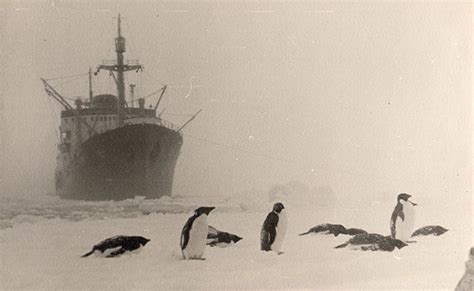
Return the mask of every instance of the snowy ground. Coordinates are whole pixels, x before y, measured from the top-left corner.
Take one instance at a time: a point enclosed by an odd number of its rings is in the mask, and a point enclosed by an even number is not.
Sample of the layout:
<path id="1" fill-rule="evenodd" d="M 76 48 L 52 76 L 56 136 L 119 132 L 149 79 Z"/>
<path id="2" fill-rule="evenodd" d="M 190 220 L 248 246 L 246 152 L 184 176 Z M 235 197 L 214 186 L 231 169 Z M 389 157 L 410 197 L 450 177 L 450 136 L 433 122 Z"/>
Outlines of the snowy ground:
<path id="1" fill-rule="evenodd" d="M 371 232 L 389 234 L 388 222 L 393 203 L 380 204 L 363 209 L 355 206 L 326 209 L 315 208 L 311 203 L 287 203 L 289 218 L 289 228 L 283 247 L 285 254 L 279 255 L 259 251 L 259 234 L 261 225 L 269 209 L 270 203 L 253 203 L 244 205 L 231 200 L 206 199 L 207 205 L 213 204 L 219 207 L 209 216 L 209 223 L 219 229 L 241 235 L 244 239 L 234 246 L 223 248 L 207 247 L 207 261 L 182 261 L 179 246 L 180 232 L 192 208 L 205 202 L 199 200 L 171 199 L 167 198 L 160 201 L 134 200 L 122 202 L 96 204 L 75 202 L 58 204 L 47 208 L 48 216 L 44 216 L 45 211 L 24 209 L 27 215 L 21 217 L 4 215 L 0 235 L 0 289 L 41 289 L 46 290 L 97 289 L 240 289 L 244 288 L 261 289 L 292 289 L 296 288 L 325 289 L 453 289 L 464 272 L 464 265 L 472 240 L 469 207 L 450 216 L 436 217 L 426 211 L 418 214 L 417 226 L 439 223 L 450 230 L 445 235 L 438 237 L 425 237 L 403 249 L 392 252 L 364 252 L 332 248 L 349 238 L 317 235 L 301 236 L 296 235 L 322 222 L 342 223 L 347 226 L 363 228 Z M 91 257 L 79 258 L 95 244 L 106 238 L 117 234 L 142 235 L 152 240 L 139 254 L 109 259 Z M 459 223 L 458 214 L 467 219 L 465 224 Z"/>

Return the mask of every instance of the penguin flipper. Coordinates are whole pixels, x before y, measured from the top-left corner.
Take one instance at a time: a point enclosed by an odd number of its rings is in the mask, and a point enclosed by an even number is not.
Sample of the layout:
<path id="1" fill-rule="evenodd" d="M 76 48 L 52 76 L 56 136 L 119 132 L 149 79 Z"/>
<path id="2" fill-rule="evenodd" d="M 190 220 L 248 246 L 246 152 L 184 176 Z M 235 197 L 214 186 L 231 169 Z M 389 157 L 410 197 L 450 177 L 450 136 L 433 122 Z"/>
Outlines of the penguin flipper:
<path id="1" fill-rule="evenodd" d="M 126 250 L 124 248 L 120 248 L 120 249 L 110 253 L 110 254 L 106 256 L 108 258 L 115 257 L 120 255 L 124 253 L 125 253 Z"/>
<path id="2" fill-rule="evenodd" d="M 95 250 L 93 248 L 91 251 L 81 256 L 81 257 L 85 258 L 83 257 L 87 257 L 94 253 Z"/>
<path id="3" fill-rule="evenodd" d="M 262 229 L 261 236 L 261 250 L 268 251 L 270 251 L 272 245 L 275 240 L 276 235 L 276 231 L 275 230 L 269 231 L 264 230 L 266 229 Z"/>
<path id="4" fill-rule="evenodd" d="M 182 230 L 180 243 L 182 251 L 183 250 L 186 248 L 186 247 L 189 241 L 189 233 L 192 227 L 192 224 L 195 218 L 194 216 L 190 218 L 189 218 Z"/>
<path id="5" fill-rule="evenodd" d="M 334 248 L 343 248 L 347 247 L 348 244 L 346 243 L 339 245 Z"/>
<path id="6" fill-rule="evenodd" d="M 261 250 L 266 251 L 270 251 L 270 247 L 272 245 L 268 242 L 270 242 L 270 234 L 264 230 L 262 230 L 261 237 Z"/>

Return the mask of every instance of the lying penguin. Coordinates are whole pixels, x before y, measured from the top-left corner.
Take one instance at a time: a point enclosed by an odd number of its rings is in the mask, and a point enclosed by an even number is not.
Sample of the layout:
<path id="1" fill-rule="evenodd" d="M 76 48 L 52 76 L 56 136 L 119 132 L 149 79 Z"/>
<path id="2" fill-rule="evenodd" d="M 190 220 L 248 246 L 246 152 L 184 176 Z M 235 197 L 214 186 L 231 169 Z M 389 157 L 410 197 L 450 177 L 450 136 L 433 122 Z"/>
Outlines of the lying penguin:
<path id="1" fill-rule="evenodd" d="M 346 229 L 343 225 L 339 224 L 333 224 L 325 223 L 316 226 L 307 231 L 307 232 L 299 234 L 300 236 L 312 233 L 319 234 L 333 234 L 334 236 L 338 236 L 339 234 L 350 235 L 354 235 L 363 233 L 367 233 L 366 231 L 361 229 L 353 228 Z"/>
<path id="2" fill-rule="evenodd" d="M 438 236 L 443 234 L 449 230 L 442 227 L 443 226 L 435 225 L 430 225 L 417 229 L 411 236 L 411 237 L 420 236 L 426 236 L 431 235 Z"/>
<path id="3" fill-rule="evenodd" d="M 132 252 L 134 251 L 139 252 L 150 240 L 140 236 L 128 236 L 118 235 L 120 236 L 115 236 L 102 241 L 98 244 L 94 245 L 91 251 L 83 255 L 82 257 L 87 257 L 94 253 L 99 256 L 109 257 L 107 258 L 119 256 L 127 252 Z"/>
<path id="4" fill-rule="evenodd" d="M 400 240 L 391 238 L 390 236 L 383 236 L 378 234 L 370 233 L 371 234 L 366 233 L 364 234 L 358 234 L 353 237 L 343 244 L 337 246 L 334 248 L 344 248 L 348 246 L 354 250 L 359 250 L 359 249 L 364 251 L 368 250 L 375 251 L 392 251 L 396 248 L 400 249 L 408 245 Z"/>
<path id="5" fill-rule="evenodd" d="M 215 228 L 211 226 L 208 226 L 207 242 L 207 246 L 208 245 L 212 247 L 217 246 L 224 247 L 229 245 L 233 243 L 236 243 L 242 239 L 242 237 L 237 236 L 237 235 L 226 232 L 220 231 Z"/>

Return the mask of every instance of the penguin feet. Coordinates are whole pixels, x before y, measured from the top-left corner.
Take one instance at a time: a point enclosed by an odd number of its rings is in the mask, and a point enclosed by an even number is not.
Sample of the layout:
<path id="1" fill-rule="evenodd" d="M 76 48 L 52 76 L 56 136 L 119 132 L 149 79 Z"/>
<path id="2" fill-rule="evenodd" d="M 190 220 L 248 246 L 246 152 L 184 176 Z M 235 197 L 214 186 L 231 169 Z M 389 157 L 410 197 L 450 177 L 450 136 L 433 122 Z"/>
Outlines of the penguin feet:
<path id="1" fill-rule="evenodd" d="M 285 253 L 286 252 L 280 251 L 276 253 L 278 254 L 276 255 L 281 255 Z"/>

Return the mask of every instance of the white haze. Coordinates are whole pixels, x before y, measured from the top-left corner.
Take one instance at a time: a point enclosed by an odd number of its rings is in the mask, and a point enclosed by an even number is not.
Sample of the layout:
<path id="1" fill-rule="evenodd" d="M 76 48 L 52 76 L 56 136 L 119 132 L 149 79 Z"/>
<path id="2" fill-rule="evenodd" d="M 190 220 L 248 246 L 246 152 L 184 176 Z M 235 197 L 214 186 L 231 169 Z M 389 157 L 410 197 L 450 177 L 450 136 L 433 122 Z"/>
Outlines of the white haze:
<path id="1" fill-rule="evenodd" d="M 145 66 L 144 87 L 137 90 L 141 97 L 167 83 L 170 88 L 162 104 L 167 113 L 193 113 L 202 108 L 202 113 L 184 131 L 184 143 L 175 174 L 174 195 L 227 195 L 246 192 L 264 193 L 274 185 L 298 181 L 311 188 L 329 189 L 344 202 L 372 203 L 383 200 L 392 201 L 398 192 L 410 192 L 420 201 L 454 214 L 459 206 L 471 204 L 472 167 L 471 70 L 472 8 L 470 3 L 409 3 L 263 2 L 180 2 L 176 3 L 68 1 L 7 1 L 0 3 L 1 63 L 0 70 L 2 110 L 2 197 L 37 198 L 54 191 L 54 171 L 60 107 L 46 96 L 39 77 L 51 78 L 87 72 L 89 66 L 95 67 L 103 59 L 114 59 L 113 40 L 116 31 L 114 18 L 119 13 L 126 17 L 123 28 L 128 47 L 126 59 L 139 59 Z M 58 87 L 67 96 L 88 96 L 86 79 Z M 114 89 L 106 73 L 101 73 L 95 87 L 98 94 Z M 168 114 L 167 119 L 181 125 L 187 118 Z M 139 84 L 139 78 L 132 72 L 129 80 Z M 191 78 L 194 87 L 187 98 Z"/>

